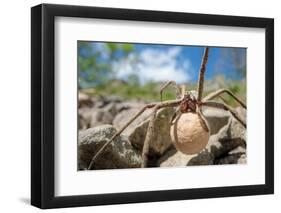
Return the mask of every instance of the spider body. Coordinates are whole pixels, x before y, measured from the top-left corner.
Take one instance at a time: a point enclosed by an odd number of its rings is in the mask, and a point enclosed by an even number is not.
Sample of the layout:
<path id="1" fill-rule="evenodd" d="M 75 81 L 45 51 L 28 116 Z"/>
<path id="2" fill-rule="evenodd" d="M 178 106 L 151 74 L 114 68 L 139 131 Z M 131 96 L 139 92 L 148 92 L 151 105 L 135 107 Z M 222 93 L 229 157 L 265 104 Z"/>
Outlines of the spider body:
<path id="1" fill-rule="evenodd" d="M 197 98 L 195 95 L 196 92 L 195 91 L 191 91 L 191 92 L 186 93 L 183 98 L 182 102 L 180 104 L 180 111 L 181 113 L 192 112 L 196 112 L 197 107 L 198 103 Z"/>
<path id="2" fill-rule="evenodd" d="M 170 135 L 173 143 L 177 150 L 185 154 L 195 154 L 201 151 L 207 144 L 210 136 L 210 132 L 208 124 L 206 120 L 199 111 L 200 109 L 200 104 L 197 99 L 198 95 L 196 91 L 187 91 L 183 96 L 182 100 L 179 106 L 179 113 L 172 117 L 170 132 Z"/>
<path id="3" fill-rule="evenodd" d="M 210 129 L 206 120 L 202 112 L 202 106 L 216 108 L 229 111 L 235 119 L 237 119 L 240 124 L 246 128 L 246 122 L 239 116 L 235 110 L 224 102 L 224 98 L 221 97 L 222 94 L 227 94 L 240 104 L 240 105 L 246 109 L 246 105 L 230 91 L 226 89 L 221 89 L 209 94 L 203 98 L 202 96 L 203 92 L 204 76 L 208 56 L 209 48 L 206 46 L 203 56 L 199 73 L 198 84 L 197 91 L 186 91 L 184 85 L 180 88 L 174 81 L 170 81 L 163 85 L 160 90 L 160 94 L 161 102 L 150 103 L 145 106 L 134 116 L 118 131 L 99 149 L 93 157 L 87 169 L 92 169 L 93 166 L 96 159 L 102 152 L 108 144 L 112 143 L 116 137 L 120 135 L 129 125 L 147 109 L 153 109 L 150 117 L 145 139 L 144 142 L 142 152 L 142 167 L 147 167 L 149 152 L 149 146 L 153 138 L 154 128 L 157 112 L 160 108 L 173 107 L 176 109 L 170 123 L 171 125 L 170 134 L 175 148 L 185 154 L 194 154 L 200 152 L 207 145 L 210 135 Z M 169 86 L 173 86 L 176 90 L 176 99 L 174 100 L 162 101 L 162 91 Z M 224 103 L 211 101 L 216 98 L 220 98 Z"/>

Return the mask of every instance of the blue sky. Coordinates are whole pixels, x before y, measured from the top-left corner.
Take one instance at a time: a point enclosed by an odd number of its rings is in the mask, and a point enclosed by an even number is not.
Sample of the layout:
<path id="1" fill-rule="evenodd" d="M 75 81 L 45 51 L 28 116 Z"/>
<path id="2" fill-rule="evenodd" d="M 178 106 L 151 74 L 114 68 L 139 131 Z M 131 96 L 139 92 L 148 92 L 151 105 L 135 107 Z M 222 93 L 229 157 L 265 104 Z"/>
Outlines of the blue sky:
<path id="1" fill-rule="evenodd" d="M 204 47 L 198 46 L 187 46 L 165 45 L 154 45 L 140 44 L 136 44 L 135 47 L 137 52 L 144 52 L 149 49 L 161 52 L 164 54 L 174 49 L 178 49 L 178 52 L 170 59 L 176 61 L 176 67 L 182 67 L 189 81 L 197 81 L 198 75 L 198 71 L 200 68 L 202 56 L 204 51 Z M 210 79 L 218 74 L 223 75 L 227 78 L 236 79 L 240 79 L 244 77 L 239 74 L 233 58 L 234 56 L 233 50 L 235 49 L 236 57 L 239 57 L 239 62 L 240 66 L 246 65 L 246 48 L 233 48 L 215 47 L 211 47 L 209 52 L 209 56 L 207 66 L 207 70 L 205 75 L 206 79 Z M 155 56 L 154 60 L 157 60 L 157 56 Z M 188 64 L 185 67 L 184 64 Z"/>
<path id="2" fill-rule="evenodd" d="M 178 83 L 191 82 L 197 81 L 198 75 L 198 71 L 200 67 L 202 55 L 205 47 L 197 46 L 169 45 L 149 44 L 134 44 L 134 50 L 125 57 L 120 57 L 110 62 L 116 74 L 117 78 L 124 79 L 130 75 L 133 74 L 137 75 L 142 83 L 152 80 L 155 81 L 163 81 L 174 80 Z M 246 69 L 246 48 L 210 47 L 209 55 L 205 77 L 207 79 L 211 79 L 218 75 L 222 75 L 226 78 L 238 80 L 244 77 L 241 73 L 241 70 Z M 108 59 L 106 47 L 105 43 L 99 42 L 93 42 L 92 44 L 94 48 L 98 49 L 102 54 L 101 60 L 106 60 Z"/>

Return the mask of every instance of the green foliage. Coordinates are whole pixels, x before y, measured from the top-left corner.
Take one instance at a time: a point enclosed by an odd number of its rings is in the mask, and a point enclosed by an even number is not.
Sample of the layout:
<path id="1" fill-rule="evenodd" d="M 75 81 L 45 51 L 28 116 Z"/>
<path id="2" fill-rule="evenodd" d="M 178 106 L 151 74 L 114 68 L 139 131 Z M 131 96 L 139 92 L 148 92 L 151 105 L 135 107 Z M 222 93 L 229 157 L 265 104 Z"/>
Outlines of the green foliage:
<path id="1" fill-rule="evenodd" d="M 227 88 L 235 95 L 241 100 L 245 103 L 246 103 L 246 83 L 245 78 L 244 80 L 238 81 L 231 81 L 229 82 L 229 86 L 225 88 Z M 223 94 L 222 96 L 224 100 L 225 100 L 227 104 L 233 107 L 241 106 L 238 103 L 231 97 L 229 95 Z"/>
<path id="2" fill-rule="evenodd" d="M 88 91 L 88 94 L 95 96 L 107 96 L 114 95 L 121 96 L 127 99 L 135 99 L 151 101 L 160 101 L 160 95 L 159 91 L 162 84 L 160 83 L 150 81 L 143 85 L 142 85 L 135 79 L 128 83 L 124 81 L 116 80 L 112 80 L 107 84 L 101 84 Z M 246 80 L 241 80 L 239 81 L 227 81 L 228 88 L 238 97 L 243 101 L 246 102 Z M 175 99 L 175 89 L 172 87 L 168 87 L 163 94 L 163 100 L 171 100 Z M 235 107 L 239 106 L 236 101 L 227 95 L 223 95 L 224 100 L 231 106 Z M 210 82 L 206 81 L 206 88 L 204 88 L 204 96 L 214 91 L 215 89 L 209 90 L 208 86 Z M 186 88 L 188 90 L 196 90 L 197 85 L 195 83 L 191 84 L 188 84 Z M 136 76 L 132 76 L 133 79 Z M 221 101 L 218 98 L 217 101 Z"/>
<path id="3" fill-rule="evenodd" d="M 235 94 L 239 93 L 240 87 L 240 85 L 235 84 L 231 86 L 229 87 L 231 88 L 229 88 L 231 92 L 233 92 Z"/>
<path id="4" fill-rule="evenodd" d="M 244 102 L 246 103 L 246 82 L 244 78 L 243 80 L 239 81 L 232 81 L 234 82 L 230 85 L 229 90 L 232 92 L 239 98 Z M 229 97 L 225 96 L 227 101 L 229 105 L 233 106 L 235 107 L 240 105 L 233 99 Z"/>
<path id="5" fill-rule="evenodd" d="M 96 42 L 96 43 L 85 41 L 78 41 L 78 62 L 79 84 L 79 88 L 85 88 L 94 86 L 100 84 L 105 84 L 110 80 L 114 78 L 114 71 L 112 66 L 115 61 L 123 58 L 127 56 L 130 52 L 134 50 L 134 44 L 112 43 L 100 43 Z"/>
<path id="6" fill-rule="evenodd" d="M 123 81 L 114 80 L 112 81 L 108 84 L 102 84 L 95 87 L 91 93 L 91 95 L 100 96 L 107 96 L 114 95 L 121 96 L 128 99 L 138 99 L 150 101 L 156 101 L 160 100 L 160 95 L 159 91 L 161 86 L 161 84 L 156 82 L 151 81 L 146 83 L 147 84 L 142 85 L 135 79 L 128 83 Z M 171 87 L 169 87 L 164 91 L 163 95 L 163 99 L 166 100 L 171 100 L 175 99 L 175 89 Z M 188 88 L 191 89 L 195 89 L 192 87 Z M 136 76 L 131 76 L 134 77 Z"/>

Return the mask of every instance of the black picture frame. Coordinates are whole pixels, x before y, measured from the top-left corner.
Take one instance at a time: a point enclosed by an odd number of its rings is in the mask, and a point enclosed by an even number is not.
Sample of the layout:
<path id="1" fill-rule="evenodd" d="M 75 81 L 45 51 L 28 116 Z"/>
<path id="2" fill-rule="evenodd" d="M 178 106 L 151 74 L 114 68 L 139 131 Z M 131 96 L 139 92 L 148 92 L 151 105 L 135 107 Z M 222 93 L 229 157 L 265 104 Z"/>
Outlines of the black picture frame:
<path id="1" fill-rule="evenodd" d="M 274 193 L 274 20 L 269 18 L 263 18 L 217 15 L 186 13 L 140 10 L 95 7 L 42 4 L 31 8 L 31 124 L 31 204 L 43 209 L 50 208 L 71 207 L 97 205 L 129 203 L 161 201 L 204 198 L 213 198 L 220 197 L 270 194 Z M 54 156 L 55 107 L 54 62 L 55 59 L 54 32 L 54 21 L 57 16 L 69 17 L 92 18 L 154 22 L 230 26 L 257 28 L 264 28 L 266 33 L 265 63 L 266 79 L 265 77 L 266 93 L 266 113 L 265 161 L 265 184 L 258 185 L 232 186 L 208 188 L 153 191 L 122 193 L 64 196 L 56 197 L 54 194 L 55 185 Z"/>

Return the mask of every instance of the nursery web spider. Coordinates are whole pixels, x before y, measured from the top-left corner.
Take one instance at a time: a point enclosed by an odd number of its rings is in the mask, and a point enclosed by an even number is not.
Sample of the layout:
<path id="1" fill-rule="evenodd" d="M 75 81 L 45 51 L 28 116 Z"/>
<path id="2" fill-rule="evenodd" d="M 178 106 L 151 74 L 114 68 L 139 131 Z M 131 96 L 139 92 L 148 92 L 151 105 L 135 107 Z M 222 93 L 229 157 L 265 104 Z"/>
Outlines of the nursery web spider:
<path id="1" fill-rule="evenodd" d="M 171 107 L 177 107 L 177 108 L 173 116 L 172 115 L 171 123 L 181 114 L 190 112 L 195 113 L 199 116 L 203 124 L 204 129 L 209 132 L 209 127 L 207 122 L 202 113 L 202 106 L 217 108 L 229 111 L 235 119 L 236 118 L 246 129 L 246 124 L 243 120 L 232 107 L 226 104 L 224 100 L 221 96 L 223 94 L 227 94 L 240 104 L 244 108 L 246 109 L 246 105 L 229 90 L 227 89 L 221 89 L 211 93 L 205 97 L 202 97 L 204 80 L 204 76 L 206 68 L 206 64 L 208 59 L 209 47 L 206 47 L 204 50 L 201 66 L 199 72 L 199 76 L 197 88 L 197 91 L 186 91 L 184 85 L 180 88 L 174 81 L 170 81 L 166 83 L 161 87 L 160 92 L 161 102 L 150 103 L 145 106 L 134 116 L 105 143 L 92 158 L 90 163 L 88 169 L 92 168 L 95 161 L 105 148 L 109 144 L 118 136 L 139 116 L 146 110 L 152 108 L 152 113 L 149 119 L 149 123 L 143 147 L 142 152 L 142 159 L 143 159 L 141 167 L 147 167 L 148 158 L 150 142 L 152 138 L 154 131 L 154 127 L 157 111 L 162 108 Z M 177 96 L 175 100 L 162 101 L 162 92 L 169 86 L 175 87 Z M 216 98 L 221 98 L 223 103 L 219 102 L 211 101 Z"/>

